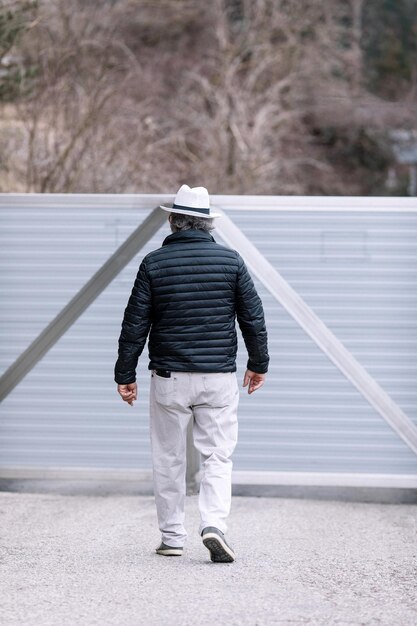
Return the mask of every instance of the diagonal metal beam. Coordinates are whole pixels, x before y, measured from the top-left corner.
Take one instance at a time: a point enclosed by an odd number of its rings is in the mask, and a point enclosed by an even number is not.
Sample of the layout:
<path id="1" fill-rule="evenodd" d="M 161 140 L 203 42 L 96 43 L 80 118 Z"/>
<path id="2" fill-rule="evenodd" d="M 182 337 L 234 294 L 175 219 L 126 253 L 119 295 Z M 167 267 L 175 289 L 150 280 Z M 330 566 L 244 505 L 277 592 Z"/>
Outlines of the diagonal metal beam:
<path id="1" fill-rule="evenodd" d="M 225 214 L 221 207 L 215 206 L 223 214 L 216 223 L 216 229 L 226 244 L 235 249 L 241 254 L 250 269 L 326 355 L 379 413 L 413 451 L 417 454 L 417 427 L 388 394 L 356 359 L 281 275 L 275 269 L 234 223 Z"/>
<path id="2" fill-rule="evenodd" d="M 156 207 L 92 277 L 6 371 L 0 379 L 0 401 L 4 399 L 87 308 L 101 293 L 158 230 L 167 219 L 167 213 Z"/>

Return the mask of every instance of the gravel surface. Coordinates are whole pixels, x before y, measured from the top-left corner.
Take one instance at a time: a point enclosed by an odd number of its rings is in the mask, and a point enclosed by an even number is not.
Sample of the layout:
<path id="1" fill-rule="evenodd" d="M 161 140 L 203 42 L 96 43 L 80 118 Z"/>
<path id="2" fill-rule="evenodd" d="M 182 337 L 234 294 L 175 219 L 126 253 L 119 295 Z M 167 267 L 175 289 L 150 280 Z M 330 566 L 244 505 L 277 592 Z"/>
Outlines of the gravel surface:
<path id="1" fill-rule="evenodd" d="M 236 552 L 237 560 L 230 564 L 213 564 L 198 534 L 198 496 L 187 496 L 186 511 L 187 543 L 182 557 L 162 557 L 153 552 L 160 540 L 153 496 L 95 496 L 0 492 L 1 561 L 0 618 L 1 625 L 72 626 L 77 625 L 152 626 L 243 625 L 260 626 L 272 624 L 357 625 L 417 626 L 417 588 L 416 505 L 361 503 L 285 498 L 233 497 L 227 539 Z"/>

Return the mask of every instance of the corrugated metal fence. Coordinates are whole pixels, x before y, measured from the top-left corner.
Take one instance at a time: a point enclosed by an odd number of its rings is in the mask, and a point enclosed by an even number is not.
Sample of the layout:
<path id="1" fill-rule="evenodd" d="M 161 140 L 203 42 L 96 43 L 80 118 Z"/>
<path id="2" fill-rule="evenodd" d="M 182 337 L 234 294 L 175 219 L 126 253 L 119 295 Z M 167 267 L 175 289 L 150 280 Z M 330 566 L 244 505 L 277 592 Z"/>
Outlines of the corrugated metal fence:
<path id="1" fill-rule="evenodd" d="M 417 426 L 417 207 L 414 199 L 384 198 L 310 198 L 259 196 L 212 196 L 212 201 L 224 211 L 412 421 Z M 139 400 L 133 408 L 120 401 L 112 378 L 122 317 L 141 258 L 159 245 L 170 232 L 167 222 L 4 400 L 0 408 L 0 477 L 75 475 L 149 476 L 151 465 L 148 426 L 148 388 L 149 378 L 147 345 L 138 363 Z M 263 301 L 269 335 L 271 363 L 266 386 L 251 397 L 242 388 L 239 418 L 239 442 L 234 455 L 234 483 L 385 485 L 417 487 L 417 455 L 329 359 L 256 277 L 255 284 Z M 1 296 L 1 374 L 17 358 L 159 202 L 171 199 L 170 195 L 108 195 L 0 194 Z M 239 330 L 238 377 L 242 380 L 247 357 Z M 220 233 L 212 232 L 216 240 L 223 243 Z"/>

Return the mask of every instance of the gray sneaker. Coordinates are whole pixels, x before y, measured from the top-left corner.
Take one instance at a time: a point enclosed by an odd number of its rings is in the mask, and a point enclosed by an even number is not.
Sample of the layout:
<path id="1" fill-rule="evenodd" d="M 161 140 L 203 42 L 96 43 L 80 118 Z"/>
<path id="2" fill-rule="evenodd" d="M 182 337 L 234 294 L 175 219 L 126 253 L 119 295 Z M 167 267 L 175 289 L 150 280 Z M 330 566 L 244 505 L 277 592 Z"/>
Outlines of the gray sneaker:
<path id="1" fill-rule="evenodd" d="M 183 547 L 175 547 L 169 546 L 161 542 L 160 546 L 156 549 L 156 553 L 161 555 L 168 556 L 182 556 L 183 552 Z"/>
<path id="2" fill-rule="evenodd" d="M 201 534 L 203 543 L 208 549 L 210 553 L 211 562 L 233 562 L 235 559 L 235 554 L 232 548 L 228 544 L 223 533 L 218 529 L 214 527 L 205 527 Z"/>

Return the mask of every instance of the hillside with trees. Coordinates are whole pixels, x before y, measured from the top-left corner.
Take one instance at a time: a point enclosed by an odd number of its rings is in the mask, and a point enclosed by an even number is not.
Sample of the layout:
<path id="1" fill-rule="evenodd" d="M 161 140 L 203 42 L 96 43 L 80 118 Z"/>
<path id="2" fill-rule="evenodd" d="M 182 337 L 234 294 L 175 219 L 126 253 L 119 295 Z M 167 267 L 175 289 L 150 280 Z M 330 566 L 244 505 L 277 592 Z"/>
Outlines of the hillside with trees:
<path id="1" fill-rule="evenodd" d="M 206 186 L 211 193 L 318 195 L 407 195 L 409 169 L 397 162 L 392 141 L 392 131 L 411 133 L 417 129 L 417 0 L 191 0 L 52 0 L 2 1 L 0 16 L 0 192 L 129 193 L 173 192 L 183 183 Z"/>

